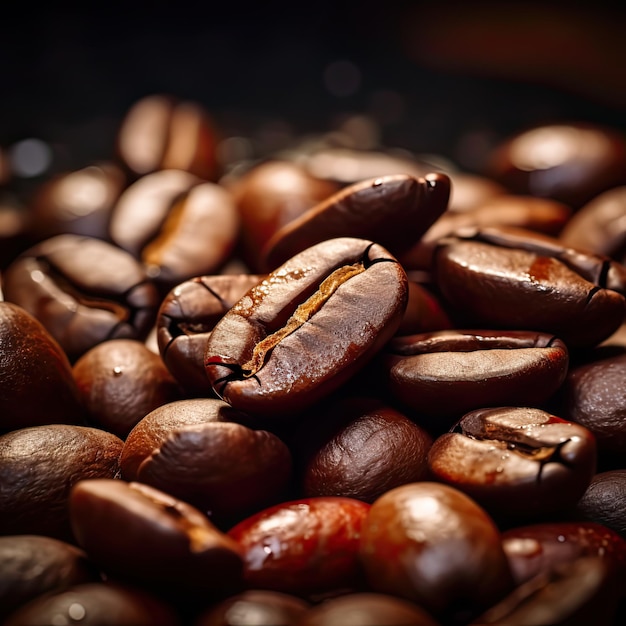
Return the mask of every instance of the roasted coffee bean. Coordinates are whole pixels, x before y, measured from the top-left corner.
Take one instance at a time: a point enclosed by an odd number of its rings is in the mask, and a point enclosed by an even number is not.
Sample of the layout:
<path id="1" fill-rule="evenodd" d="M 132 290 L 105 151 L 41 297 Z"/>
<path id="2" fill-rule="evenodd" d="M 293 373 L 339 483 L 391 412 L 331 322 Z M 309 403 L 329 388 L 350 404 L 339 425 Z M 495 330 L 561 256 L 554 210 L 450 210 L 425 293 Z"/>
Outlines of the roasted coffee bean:
<path id="1" fill-rule="evenodd" d="M 578 208 L 600 193 L 612 187 L 626 183 L 626 141 L 621 133 L 598 125 L 576 123 L 538 126 L 519 133 L 504 141 L 494 149 L 486 173 L 516 193 L 552 198 Z"/>
<path id="2" fill-rule="evenodd" d="M 298 597 L 270 590 L 249 590 L 231 597 L 202 613 L 194 623 L 194 626 L 243 626 L 247 625 L 262 626 L 294 626 L 299 616 L 307 610 L 310 604 Z"/>
<path id="3" fill-rule="evenodd" d="M 238 413 L 218 399 L 197 399 L 171 403 L 155 410 L 138 423 L 126 439 L 121 459 L 122 476 L 127 480 L 145 483 L 193 505 L 211 516 L 217 523 L 224 525 L 280 500 L 284 494 L 292 474 L 292 459 L 288 448 L 275 434 L 262 430 L 254 430 L 233 421 L 226 421 L 224 417 L 237 417 Z"/>
<path id="4" fill-rule="evenodd" d="M 351 238 L 341 238 L 323 242 L 300 253 L 272 273 L 243 297 L 216 325 L 207 343 L 205 358 L 206 372 L 216 393 L 235 407 L 250 413 L 277 416 L 300 411 L 332 392 L 364 366 L 397 330 L 407 304 L 407 277 L 401 266 L 384 248 L 372 242 Z"/>
<path id="5" fill-rule="evenodd" d="M 53 424 L 26 428 L 0 436 L 0 483 L 3 487 L 0 491 L 0 535 L 29 534 L 39 534 L 67 540 L 72 538 L 69 521 L 68 500 L 71 487 L 80 480 L 88 478 L 115 478 L 119 472 L 119 459 L 123 445 L 123 441 L 114 435 L 98 429 L 81 426 Z"/>
<path id="6" fill-rule="evenodd" d="M 215 272 L 229 257 L 234 247 L 239 227 L 239 216 L 230 192 L 215 183 L 206 182 L 188 173 L 177 170 L 163 170 L 143 177 L 126 189 L 119 199 L 112 213 L 110 224 L 110 235 L 113 242 L 142 261 L 151 277 L 164 289 L 170 289 L 182 282 L 196 276 Z"/>
<path id="7" fill-rule="evenodd" d="M 33 215 L 33 228 L 35 236 L 39 239 L 45 239 L 56 235 L 68 233 L 108 240 L 108 227 L 112 209 L 127 183 L 125 174 L 115 163 L 107 162 L 94 164 L 77 170 L 59 174 L 43 182 L 36 190 L 30 204 Z"/>
<path id="8" fill-rule="evenodd" d="M 437 284 L 447 303 L 462 314 L 465 325 L 500 328 L 537 330 L 555 334 L 572 347 L 593 346 L 610 336 L 620 325 L 624 317 L 624 296 L 616 290 L 623 292 L 625 269 L 607 259 L 555 245 L 550 238 L 526 231 L 495 229 L 469 230 L 465 232 L 457 231 L 455 238 L 441 239 L 435 253 L 433 273 Z"/>
<path id="9" fill-rule="evenodd" d="M 45 595 L 32 601 L 11 615 L 5 622 L 5 626 L 48 626 L 60 624 L 67 625 L 79 623 L 84 626 L 181 626 L 181 622 L 172 607 L 148 592 L 135 588 L 114 583 L 89 583 L 73 586 L 59 593 Z"/>
<path id="10" fill-rule="evenodd" d="M 145 338 L 154 322 L 158 306 L 158 294 L 140 263 L 126 252 L 102 240 L 68 234 L 51 238 L 27 250 L 10 265 L 3 277 L 4 298 L 21 306 L 40 321 L 58 342 L 72 362 L 94 346 L 108 339 L 121 338 Z"/>
<path id="11" fill-rule="evenodd" d="M 171 96 L 163 94 L 154 94 L 138 100 L 129 110 L 123 120 L 117 138 L 117 152 L 130 171 L 139 177 L 162 169 L 177 169 L 189 172 L 206 180 L 212 180 L 217 176 L 216 145 L 217 140 L 215 127 L 208 113 L 199 103 L 179 100 Z"/>
<path id="12" fill-rule="evenodd" d="M 73 373 L 82 401 L 88 412 L 90 420 L 98 426 L 124 439 L 135 425 L 150 412 L 162 405 L 180 399 L 182 392 L 158 355 L 153 353 L 140 341 L 128 339 L 117 339 L 104 342 L 89 350 L 74 364 Z"/>
<path id="13" fill-rule="evenodd" d="M 337 192 L 279 230 L 267 241 L 261 254 L 263 265 L 266 271 L 272 270 L 307 248 L 323 241 L 339 237 L 351 237 L 367 239 L 375 241 L 397 256 L 410 248 L 447 208 L 450 190 L 450 180 L 445 174 L 431 173 L 422 178 L 405 175 L 388 176 L 362 181 Z"/>
<path id="14" fill-rule="evenodd" d="M 445 620 L 467 619 L 497 602 L 512 589 L 513 583 L 507 560 L 502 548 L 500 533 L 494 522 L 482 508 L 462 492 L 445 485 L 429 482 L 419 482 L 398 487 L 387 492 L 371 505 L 370 511 L 363 524 L 360 553 L 370 586 L 373 590 L 406 598 Z"/>
<path id="15" fill-rule="evenodd" d="M 41 323 L 19 306 L 8 302 L 0 302 L 0 432 L 51 423 L 81 423 L 84 417 L 84 411 L 67 356 Z"/>
<path id="16" fill-rule="evenodd" d="M 76 540 L 93 562 L 97 564 L 109 575 L 141 585 L 152 584 L 170 591 L 174 588 L 189 592 L 194 589 L 212 595 L 236 592 L 240 587 L 243 563 L 239 545 L 220 531 L 197 509 L 169 495 L 145 485 L 117 480 L 80 480 L 71 490 L 69 502 L 70 519 Z M 119 534 L 111 534 L 110 528 L 125 529 Z"/>
<path id="17" fill-rule="evenodd" d="M 248 274 L 222 275 L 199 276 L 184 282 L 177 286 L 168 293 L 162 302 L 157 315 L 157 339 L 159 352 L 167 368 L 186 392 L 193 395 L 211 395 L 213 392 L 204 368 L 204 354 L 207 340 L 214 326 L 233 305 L 250 289 L 262 281 L 264 276 Z"/>
<path id="18" fill-rule="evenodd" d="M 18 608 L 33 599 L 50 592 L 59 591 L 69 586 L 100 580 L 100 575 L 97 569 L 87 558 L 84 552 L 74 545 L 49 537 L 37 535 L 15 535 L 0 537 L 0 619 L 3 619 Z"/>
<path id="19" fill-rule="evenodd" d="M 244 554 L 244 578 L 249 587 L 255 589 L 268 589 L 310 598 L 359 588 L 362 584 L 358 550 L 362 524 L 370 508 L 368 504 L 352 498 L 321 497 L 297 500 L 283 503 L 261 511 L 237 524 L 227 533 L 242 547 Z"/>
<path id="20" fill-rule="evenodd" d="M 302 460 L 301 482 L 303 494 L 308 497 L 321 496 L 337 496 L 350 497 L 371 503 L 389 489 L 424 478 L 427 466 L 427 454 L 432 442 L 431 436 L 424 430 L 401 413 L 378 400 L 367 398 L 351 397 L 332 403 L 325 414 L 318 415 L 304 423 L 298 435 L 302 442 L 296 451 L 296 457 Z"/>
<path id="21" fill-rule="evenodd" d="M 608 527 L 592 522 L 562 522 L 546 522 L 508 529 L 502 533 L 503 545 L 516 585 L 520 585 L 539 575 L 549 573 L 554 567 L 571 563 L 581 556 L 602 558 L 621 580 L 626 580 L 626 541 Z"/>
<path id="22" fill-rule="evenodd" d="M 597 473 L 593 478 L 589 486 L 577 504 L 576 513 L 585 519 L 602 524 L 611 529 L 626 539 L 626 469 L 621 469 Z"/>
<path id="23" fill-rule="evenodd" d="M 559 418 L 539 409 L 503 407 L 473 411 L 464 416 L 451 432 L 437 438 L 430 450 L 428 458 L 429 469 L 434 477 L 466 493 L 494 516 L 517 518 L 551 513 L 573 507 L 589 485 L 596 467 L 596 449 L 594 437 L 586 428 Z"/>
<path id="24" fill-rule="evenodd" d="M 266 243 L 275 232 L 337 191 L 339 186 L 331 182 L 322 180 L 308 173 L 304 167 L 292 162 L 273 159 L 255 166 L 228 187 L 233 193 L 241 218 L 241 242 L 245 259 L 256 272 L 261 269 L 261 251 Z"/>
<path id="25" fill-rule="evenodd" d="M 437 626 L 437 622 L 425 611 L 418 606 L 403 599 L 388 595 L 369 592 L 348 594 L 330 599 L 311 608 L 302 614 L 297 622 L 297 626 L 335 626 L 339 624 L 343 626 Z"/>
<path id="26" fill-rule="evenodd" d="M 451 180 L 451 189 L 448 210 L 454 212 L 458 213 L 474 209 L 484 204 L 489 204 L 501 195 L 511 197 L 506 188 L 492 179 L 480 175 L 459 171 L 453 171 L 449 173 Z"/>
<path id="27" fill-rule="evenodd" d="M 433 420 L 433 425 L 449 425 L 470 410 L 491 406 L 540 406 L 560 387 L 566 375 L 569 360 L 567 347 L 560 339 L 546 333 L 526 331 L 447 330 L 392 338 L 380 356 L 390 392 L 395 399 Z"/>
<path id="28" fill-rule="evenodd" d="M 408 303 L 402 321 L 397 331 L 397 335 L 406 335 L 454 328 L 448 312 L 444 308 L 439 298 L 427 287 L 413 280 L 409 280 L 408 287 Z"/>

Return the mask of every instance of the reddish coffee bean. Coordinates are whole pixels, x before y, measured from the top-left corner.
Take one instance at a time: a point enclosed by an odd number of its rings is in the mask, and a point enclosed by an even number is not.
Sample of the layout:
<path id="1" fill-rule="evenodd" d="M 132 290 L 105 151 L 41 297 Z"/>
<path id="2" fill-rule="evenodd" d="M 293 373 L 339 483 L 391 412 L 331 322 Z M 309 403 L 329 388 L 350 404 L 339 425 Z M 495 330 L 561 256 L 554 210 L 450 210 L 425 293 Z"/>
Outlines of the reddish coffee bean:
<path id="1" fill-rule="evenodd" d="M 398 328 L 407 303 L 407 279 L 403 269 L 385 249 L 372 242 L 350 238 L 341 238 L 320 243 L 295 256 L 247 293 L 216 325 L 207 343 L 205 355 L 205 369 L 215 392 L 234 407 L 250 413 L 273 417 L 301 411 L 335 390 L 371 360 Z"/>
<path id="2" fill-rule="evenodd" d="M 93 428 L 81 426 L 53 424 L 21 429 L 0 436 L 0 484 L 4 485 L 0 493 L 0 535 L 29 534 L 39 534 L 67 540 L 71 538 L 68 508 L 67 504 L 71 487 L 80 480 L 90 478 L 115 478 L 119 471 L 119 459 L 123 445 L 122 440 L 112 434 Z"/>
<path id="3" fill-rule="evenodd" d="M 393 596 L 367 592 L 349 594 L 330 599 L 307 610 L 297 622 L 297 626 L 334 626 L 339 624 L 347 626 L 437 626 L 437 622 L 425 611 L 418 606 L 407 601 Z"/>
<path id="4" fill-rule="evenodd" d="M 258 275 L 239 274 L 225 275 L 198 276 L 177 286 L 168 293 L 162 302 L 157 315 L 157 339 L 159 353 L 168 369 L 187 393 L 194 395 L 211 395 L 213 392 L 204 368 L 204 354 L 207 340 L 214 326 L 233 305 L 250 289 L 262 281 L 265 277 Z"/>
<path id="5" fill-rule="evenodd" d="M 82 550 L 71 544 L 49 537 L 34 535 L 14 535 L 0 537 L 0 620 L 4 618 L 29 601 L 50 592 L 58 591 L 73 585 L 100 580 L 100 574 L 94 565 L 89 561 Z"/>
<path id="6" fill-rule="evenodd" d="M 82 423 L 84 411 L 67 356 L 41 323 L 20 306 L 7 302 L 0 302 L 0 432 L 51 423 Z"/>
<path id="7" fill-rule="evenodd" d="M 274 234 L 266 243 L 261 255 L 264 269 L 272 270 L 307 248 L 324 241 L 339 237 L 355 237 L 375 241 L 397 256 L 409 249 L 446 209 L 450 191 L 450 180 L 445 174 L 431 173 L 422 178 L 405 175 L 388 176 L 362 181 L 339 191 L 289 223 Z"/>
<path id="8" fill-rule="evenodd" d="M 429 482 L 420 482 L 393 488 L 374 502 L 363 524 L 360 553 L 370 586 L 375 591 L 399 596 L 410 600 L 443 619 L 465 619 L 495 603 L 511 590 L 513 584 L 506 557 L 502 548 L 500 534 L 494 522 L 482 508 L 462 492 L 445 485 Z"/>
<path id="9" fill-rule="evenodd" d="M 409 280 L 408 287 L 408 303 L 401 323 L 397 331 L 397 335 L 409 335 L 419 333 L 453 328 L 453 324 L 438 297 L 430 290 L 413 280 Z"/>
<path id="10" fill-rule="evenodd" d="M 556 246 L 550 238 L 526 231 L 496 229 L 470 230 L 440 241 L 436 251 L 433 271 L 438 286 L 447 302 L 462 314 L 465 324 L 483 327 L 538 330 L 555 334 L 573 347 L 593 346 L 610 336 L 620 325 L 624 316 L 624 297 L 617 289 L 623 292 L 625 269 L 603 258 Z"/>
<path id="11" fill-rule="evenodd" d="M 623 579 L 626 574 L 626 541 L 608 527 L 593 522 L 544 522 L 521 527 L 512 528 L 503 532 L 502 537 L 503 545 L 516 585 L 520 585 L 537 576 L 547 574 L 555 567 L 572 563 L 579 557 L 592 557 L 604 560 L 608 567 Z"/>
<path id="12" fill-rule="evenodd" d="M 156 94 L 142 98 L 131 107 L 123 119 L 117 138 L 117 151 L 123 162 L 135 175 L 142 176 L 158 170 L 175 169 L 186 171 L 206 180 L 213 180 L 217 174 L 216 151 L 216 131 L 208 113 L 199 103 L 188 101 L 181 101 L 169 95 Z"/>
<path id="13" fill-rule="evenodd" d="M 573 507 L 587 488 L 595 471 L 596 449 L 594 437 L 586 428 L 559 418 L 539 409 L 506 407 L 472 411 L 464 416 L 451 432 L 438 437 L 429 451 L 428 464 L 433 477 L 466 493 L 493 515 L 517 518 L 551 513 Z"/>
<path id="14" fill-rule="evenodd" d="M 305 597 L 334 593 L 341 590 L 358 588 L 362 583 L 358 552 L 362 524 L 369 510 L 369 505 L 356 499 L 346 498 L 320 497 L 285 502 L 261 511 L 239 523 L 228 532 L 229 536 L 239 543 L 244 552 L 244 578 L 249 588 L 268 589 Z"/>
<path id="15" fill-rule="evenodd" d="M 598 125 L 576 123 L 544 125 L 517 133 L 503 142 L 492 151 L 486 173 L 516 193 L 552 198 L 578 208 L 603 191 L 626 182 L 626 142 L 621 133 Z"/>
<path id="16" fill-rule="evenodd" d="M 381 354 L 381 362 L 390 392 L 396 400 L 426 416 L 440 427 L 451 419 L 455 421 L 466 412 L 481 407 L 509 405 L 539 406 L 552 396 L 562 383 L 566 375 L 569 359 L 567 347 L 561 340 L 550 334 L 527 331 L 445 330 L 393 338 Z"/>
<path id="17" fill-rule="evenodd" d="M 626 469 L 601 472 L 595 475 L 587 489 L 577 504 L 575 512 L 584 519 L 604 525 L 617 533 L 626 540 Z"/>
<path id="18" fill-rule="evenodd" d="M 73 586 L 67 590 L 35 599 L 11 615 L 5 622 L 5 626 L 49 626 L 59 624 L 74 624 L 79 623 L 84 626 L 181 626 L 181 622 L 172 608 L 163 601 L 143 590 L 111 583 L 92 583 Z"/>
<path id="19" fill-rule="evenodd" d="M 145 485 L 117 480 L 81 480 L 72 488 L 69 501 L 70 519 L 77 542 L 103 571 L 120 579 L 143 585 L 150 584 L 170 591 L 174 588 L 188 592 L 192 590 L 216 595 L 240 589 L 243 564 L 239 545 L 221 532 L 197 509 L 169 495 Z M 123 534 L 111 534 L 110 528 L 124 528 Z"/>
<path id="20" fill-rule="evenodd" d="M 339 496 L 355 498 L 370 503 L 390 489 L 400 485 L 420 480 L 425 476 L 427 465 L 427 454 L 433 440 L 428 433 L 401 413 L 377 400 L 366 398 L 345 398 L 331 405 L 326 414 L 318 415 L 303 424 L 297 437 L 303 442 L 296 452 L 296 458 L 305 458 L 301 478 L 302 492 L 305 497 L 326 496 Z"/>
<path id="21" fill-rule="evenodd" d="M 305 612 L 310 605 L 301 598 L 270 590 L 249 590 L 231 597 L 202 613 L 194 623 L 194 626 L 242 626 L 246 624 L 254 624 L 254 626 L 293 626 L 297 621 L 299 616 Z"/>
<path id="22" fill-rule="evenodd" d="M 68 234 L 51 238 L 27 250 L 11 264 L 2 278 L 5 299 L 21 306 L 40 321 L 60 344 L 70 359 L 74 361 L 92 347 L 106 340 L 117 338 L 145 338 L 153 324 L 158 306 L 158 294 L 142 266 L 128 253 L 105 241 Z"/>
<path id="23" fill-rule="evenodd" d="M 81 398 L 89 414 L 90 419 L 97 425 L 123 439 L 140 420 L 153 410 L 164 404 L 178 400 L 181 396 L 181 391 L 159 356 L 150 351 L 144 344 L 136 340 L 118 339 L 105 342 L 96 346 L 83 355 L 74 365 L 73 372 Z"/>

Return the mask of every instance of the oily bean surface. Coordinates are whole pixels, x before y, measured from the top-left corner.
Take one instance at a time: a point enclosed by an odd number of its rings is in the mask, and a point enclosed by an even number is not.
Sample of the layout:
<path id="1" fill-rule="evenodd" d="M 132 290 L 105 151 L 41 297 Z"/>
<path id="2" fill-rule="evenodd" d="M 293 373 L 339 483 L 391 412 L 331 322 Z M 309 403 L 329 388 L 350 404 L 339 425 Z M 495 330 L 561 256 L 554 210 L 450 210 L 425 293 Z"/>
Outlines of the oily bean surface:
<path id="1" fill-rule="evenodd" d="M 626 469 L 618 469 L 598 473 L 593 477 L 589 486 L 577 504 L 576 512 L 584 519 L 602 524 L 616 532 L 622 537 L 626 539 Z"/>

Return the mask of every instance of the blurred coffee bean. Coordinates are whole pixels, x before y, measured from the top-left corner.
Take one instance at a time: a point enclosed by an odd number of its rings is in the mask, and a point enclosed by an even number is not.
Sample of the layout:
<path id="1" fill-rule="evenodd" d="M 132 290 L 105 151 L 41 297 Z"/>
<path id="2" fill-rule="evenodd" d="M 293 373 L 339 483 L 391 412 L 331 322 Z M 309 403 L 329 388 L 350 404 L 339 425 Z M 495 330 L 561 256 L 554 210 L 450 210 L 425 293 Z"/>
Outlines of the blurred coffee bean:
<path id="1" fill-rule="evenodd" d="M 79 424 L 84 420 L 85 413 L 67 356 L 42 324 L 21 307 L 9 302 L 0 302 L 0 432 L 44 424 L 61 423 Z"/>
<path id="2" fill-rule="evenodd" d="M 73 373 L 81 399 L 88 412 L 90 420 L 96 425 L 124 439 L 135 425 L 150 412 L 162 405 L 180 399 L 182 392 L 158 355 L 153 353 L 140 341 L 129 339 L 117 339 L 104 342 L 92 348 L 76 361 L 73 368 Z"/>
<path id="3" fill-rule="evenodd" d="M 172 96 L 163 94 L 154 94 L 138 100 L 127 112 L 120 126 L 117 139 L 117 151 L 124 164 L 138 177 L 163 169 L 177 169 L 189 172 L 206 180 L 213 180 L 217 177 L 216 147 L 216 128 L 208 113 L 200 103 L 189 101 L 182 101 Z"/>
<path id="4" fill-rule="evenodd" d="M 489 204 L 500 195 L 508 195 L 505 187 L 493 180 L 481 175 L 458 171 L 453 171 L 448 174 L 451 179 L 451 189 L 448 210 L 454 212 L 462 212 L 474 209 L 485 204 Z"/>
<path id="5" fill-rule="evenodd" d="M 444 308 L 440 298 L 429 288 L 413 280 L 408 281 L 408 303 L 402 321 L 397 331 L 396 335 L 408 335 L 454 328 L 448 312 Z"/>
<path id="6" fill-rule="evenodd" d="M 576 513 L 584 519 L 601 524 L 611 529 L 626 539 L 626 469 L 620 469 L 597 473 L 576 506 Z"/>
<path id="7" fill-rule="evenodd" d="M 612 129 L 592 124 L 575 123 L 538 126 L 518 133 L 503 142 L 492 151 L 486 174 L 516 193 L 552 198 L 578 208 L 600 193 L 612 187 L 626 183 L 626 140 L 622 134 Z"/>
<path id="8" fill-rule="evenodd" d="M 31 233 L 32 214 L 14 195 L 0 191 L 0 271 L 4 270 L 18 255 L 33 244 Z"/>
<path id="9" fill-rule="evenodd" d="M 0 493 L 0 535 L 37 534 L 68 540 L 72 538 L 69 520 L 68 501 L 71 487 L 80 480 L 88 478 L 115 478 L 119 472 L 119 460 L 124 442 L 114 435 L 95 428 L 80 426 L 54 424 L 25 428 L 0 436 L 0 484 L 4 485 Z"/>
<path id="10" fill-rule="evenodd" d="M 66 352 L 70 360 L 74 361 L 92 347 L 106 340 L 118 338 L 144 339 L 153 324 L 158 306 L 158 294 L 142 266 L 128 253 L 105 241 L 70 234 L 57 236 L 40 243 L 26 251 L 12 263 L 3 276 L 4 298 L 21 306 L 40 321 Z"/>

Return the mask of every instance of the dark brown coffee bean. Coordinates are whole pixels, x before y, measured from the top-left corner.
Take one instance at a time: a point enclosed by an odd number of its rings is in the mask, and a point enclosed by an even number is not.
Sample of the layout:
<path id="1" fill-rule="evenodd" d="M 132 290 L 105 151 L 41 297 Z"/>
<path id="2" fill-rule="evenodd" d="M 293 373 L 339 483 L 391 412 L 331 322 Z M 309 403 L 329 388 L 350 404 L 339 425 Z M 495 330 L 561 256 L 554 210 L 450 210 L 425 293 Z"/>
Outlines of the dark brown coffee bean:
<path id="1" fill-rule="evenodd" d="M 168 293 L 162 302 L 157 315 L 157 335 L 158 349 L 167 368 L 186 392 L 195 395 L 211 395 L 213 392 L 204 368 L 204 354 L 208 338 L 215 325 L 232 306 L 250 289 L 262 281 L 264 276 L 248 274 L 222 275 L 198 276 L 177 286 Z"/>
<path id="2" fill-rule="evenodd" d="M 155 94 L 140 99 L 128 111 L 122 122 L 117 139 L 117 151 L 122 160 L 133 173 L 140 176 L 162 169 L 177 169 L 190 172 L 206 180 L 213 180 L 217 173 L 216 152 L 216 131 L 213 123 L 208 114 L 199 103 L 188 101 L 181 101 L 169 95 Z"/>
<path id="3" fill-rule="evenodd" d="M 307 602 L 300 598 L 291 595 L 269 590 L 249 590 L 231 597 L 206 611 L 194 622 L 194 626 L 242 626 L 246 625 L 263 626 L 294 626 L 298 618 L 310 606 Z"/>
<path id="4" fill-rule="evenodd" d="M 150 351 L 144 344 L 136 340 L 126 339 L 118 339 L 105 342 L 96 346 L 83 355 L 74 365 L 73 372 L 81 398 L 89 414 L 90 419 L 98 426 L 124 439 L 135 425 L 150 412 L 162 405 L 181 398 L 181 391 L 159 356 Z"/>
<path id="5" fill-rule="evenodd" d="M 15 535 L 0 537 L 0 619 L 4 618 L 21 606 L 33 599 L 50 592 L 57 591 L 76 584 L 100 580 L 99 572 L 93 564 L 89 562 L 84 552 L 75 546 L 53 538 L 35 535 Z"/>
<path id="6" fill-rule="evenodd" d="M 569 359 L 567 348 L 561 340 L 549 334 L 529 331 L 446 330 L 392 338 L 380 356 L 390 392 L 394 398 L 423 415 L 434 418 L 439 428 L 452 418 L 454 422 L 470 410 L 491 406 L 540 406 L 559 388 L 566 376 Z"/>
<path id="7" fill-rule="evenodd" d="M 56 594 L 46 595 L 32 601 L 11 615 L 4 626 L 49 626 L 77 624 L 85 626 L 181 626 L 181 622 L 172 608 L 164 602 L 143 590 L 111 583 L 92 583 L 74 586 Z"/>
<path id="8" fill-rule="evenodd" d="M 420 179 L 405 175 L 386 176 L 359 182 L 336 193 L 277 231 L 266 244 L 262 253 L 263 266 L 268 270 L 272 270 L 306 248 L 335 237 L 355 237 L 375 241 L 397 256 L 409 249 L 446 209 L 450 190 L 450 179 L 444 174 L 431 173 Z"/>
<path id="9" fill-rule="evenodd" d="M 363 524 L 360 554 L 372 590 L 407 598 L 442 619 L 465 618 L 492 605 L 512 589 L 512 580 L 498 529 L 487 513 L 465 494 L 448 486 L 430 482 L 420 482 L 393 488 L 371 505 L 370 511 Z"/>
<path id="10" fill-rule="evenodd" d="M 348 594 L 330 599 L 311 608 L 301 615 L 296 626 L 334 626 L 340 624 L 344 626 L 437 626 L 437 622 L 422 608 L 403 599 L 388 595 L 369 592 Z"/>
<path id="11" fill-rule="evenodd" d="M 369 241 L 350 238 L 341 238 L 320 243 L 295 256 L 247 293 L 216 325 L 207 343 L 205 359 L 206 372 L 216 393 L 237 408 L 253 414 L 277 416 L 302 410 L 335 390 L 368 362 L 398 328 L 407 303 L 407 279 L 403 269 L 385 249 Z"/>
<path id="12" fill-rule="evenodd" d="M 357 588 L 361 583 L 361 571 L 358 556 L 358 550 L 362 524 L 369 510 L 369 505 L 356 499 L 346 498 L 321 497 L 297 500 L 283 503 L 259 512 L 237 524 L 228 533 L 244 550 L 244 577 L 250 588 L 269 589 L 309 597 Z"/>
<path id="13" fill-rule="evenodd" d="M 589 124 L 555 124 L 535 127 L 517 134 L 501 143 L 492 153 L 486 173 L 517 193 L 552 198 L 578 208 L 603 191 L 626 182 L 626 141 L 620 133 L 611 129 Z"/>
<path id="14" fill-rule="evenodd" d="M 220 531 L 197 509 L 171 496 L 145 485 L 117 480 L 81 480 L 72 488 L 69 501 L 70 519 L 76 540 L 94 562 L 108 574 L 138 584 L 152 584 L 170 591 L 174 588 L 187 592 L 193 590 L 216 595 L 236 591 L 240 588 L 243 565 L 240 546 Z M 124 529 L 122 533 L 110 533 L 112 528 Z"/>
<path id="15" fill-rule="evenodd" d="M 145 338 L 153 324 L 158 306 L 158 294 L 140 263 L 126 252 L 102 240 L 67 234 L 51 238 L 29 249 L 10 265 L 3 277 L 3 289 L 6 300 L 19 304 L 44 325 L 73 361 L 97 344 L 113 338 Z"/>
<path id="16" fill-rule="evenodd" d="M 614 531 L 626 540 L 626 469 L 602 472 L 595 475 L 586 491 L 576 505 L 576 513 L 585 519 L 602 524 Z"/>
<path id="17" fill-rule="evenodd" d="M 408 303 L 402 321 L 397 331 L 397 335 L 406 335 L 454 328 L 448 312 L 444 308 L 440 300 L 430 289 L 413 280 L 409 280 L 408 287 Z"/>
<path id="18" fill-rule="evenodd" d="M 445 434 L 436 439 L 429 452 L 428 463 L 432 476 L 464 492 L 473 498 L 493 515 L 513 518 L 539 515 L 563 510 L 574 506 L 588 486 L 595 471 L 596 449 L 594 437 L 585 427 L 561 419 L 539 409 L 525 408 L 494 408 L 473 411 L 462 418 L 451 433 Z"/>
<path id="19" fill-rule="evenodd" d="M 71 487 L 80 480 L 88 478 L 114 478 L 119 472 L 119 459 L 123 445 L 123 441 L 114 435 L 98 429 L 80 426 L 54 424 L 27 428 L 11 432 L 0 437 L 0 484 L 4 485 L 0 493 L 0 535 L 23 534 L 39 534 L 64 539 L 71 538 L 68 507 L 68 500 Z"/>
<path id="20" fill-rule="evenodd" d="M 0 432 L 50 423 L 82 423 L 84 412 L 69 362 L 65 353 L 40 322 L 19 306 L 8 302 L 0 302 Z"/>

